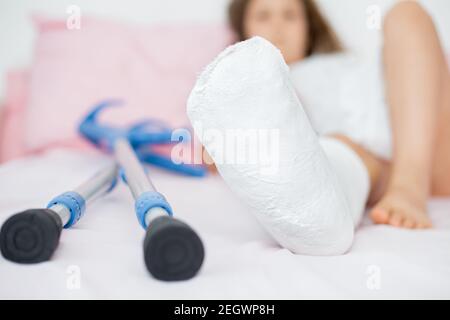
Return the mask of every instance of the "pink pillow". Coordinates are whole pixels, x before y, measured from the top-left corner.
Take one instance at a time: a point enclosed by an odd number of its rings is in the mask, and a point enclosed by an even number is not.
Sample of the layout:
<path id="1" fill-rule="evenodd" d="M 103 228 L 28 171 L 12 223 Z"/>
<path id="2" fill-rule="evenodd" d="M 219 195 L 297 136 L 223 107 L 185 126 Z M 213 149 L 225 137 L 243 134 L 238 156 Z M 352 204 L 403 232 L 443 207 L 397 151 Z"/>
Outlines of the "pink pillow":
<path id="1" fill-rule="evenodd" d="M 121 125 L 144 118 L 153 117 L 164 120 L 174 127 L 188 124 L 185 109 L 186 100 L 195 82 L 197 74 L 225 47 L 233 41 L 232 34 L 225 25 L 200 25 L 196 24 L 182 25 L 130 26 L 119 23 L 83 17 L 81 30 L 68 30 L 64 21 L 58 21 L 39 18 L 35 19 L 39 33 L 37 38 L 34 63 L 30 72 L 30 83 L 27 107 L 23 130 L 25 130 L 24 145 L 29 150 L 37 150 L 53 144 L 78 144 L 79 140 L 77 126 L 82 116 L 95 104 L 105 99 L 123 99 L 127 104 L 123 107 L 109 110 L 102 120 Z"/>
<path id="2" fill-rule="evenodd" d="M 0 163 L 23 155 L 25 153 L 24 140 L 24 132 L 23 132 L 28 86 L 29 72 L 26 70 L 14 70 L 16 71 L 11 71 L 6 74 L 6 97 L 5 102 L 0 111 Z"/>
<path id="3" fill-rule="evenodd" d="M 29 88 L 29 70 L 24 69 L 22 70 L 15 70 L 11 71 L 6 74 L 6 97 L 5 102 L 0 111 L 0 163 L 4 162 L 33 153 L 36 153 L 52 147 L 61 146 L 68 146 L 87 149 L 92 147 L 87 143 L 81 139 L 70 142 L 66 141 L 55 141 L 51 144 L 49 144 L 38 149 L 30 149 L 25 146 L 25 134 L 24 130 L 25 126 L 25 120 L 27 109 L 27 104 Z"/>

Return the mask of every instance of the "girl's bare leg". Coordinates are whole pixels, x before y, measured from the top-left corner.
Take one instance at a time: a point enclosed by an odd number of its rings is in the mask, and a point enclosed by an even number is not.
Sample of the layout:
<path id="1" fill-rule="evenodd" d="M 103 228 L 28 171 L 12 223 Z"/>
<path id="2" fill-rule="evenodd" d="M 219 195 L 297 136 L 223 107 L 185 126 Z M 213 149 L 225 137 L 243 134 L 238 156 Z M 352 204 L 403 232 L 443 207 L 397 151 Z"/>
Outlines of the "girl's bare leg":
<path id="1" fill-rule="evenodd" d="M 437 146 L 435 154 L 435 159 L 433 164 L 432 181 L 431 189 L 434 196 L 450 196 L 450 72 L 446 72 L 445 75 L 442 103 L 442 109 L 439 117 L 439 121 L 437 137 Z"/>
<path id="2" fill-rule="evenodd" d="M 364 164 L 367 170 L 370 180 L 370 192 L 368 201 L 368 205 L 374 204 L 376 202 L 380 199 L 386 187 L 389 175 L 389 163 L 377 157 L 363 147 L 354 142 L 349 138 L 343 135 L 339 134 L 333 134 L 330 136 L 344 143 L 354 151 L 360 158 Z"/>
<path id="3" fill-rule="evenodd" d="M 403 1 L 395 6 L 386 17 L 384 25 L 385 46 L 384 51 L 385 75 L 388 103 L 390 107 L 393 132 L 394 151 L 391 166 L 389 181 L 384 195 L 371 212 L 371 217 L 376 223 L 389 224 L 400 227 L 413 228 L 427 228 L 432 226 L 426 212 L 427 200 L 435 183 L 433 168 L 437 159 L 446 156 L 435 146 L 445 143 L 450 144 L 450 136 L 445 139 L 437 135 L 449 130 L 441 130 L 442 124 L 440 118 L 444 112 L 446 84 L 448 76 L 448 70 L 440 43 L 432 20 L 419 4 L 412 1 Z"/>

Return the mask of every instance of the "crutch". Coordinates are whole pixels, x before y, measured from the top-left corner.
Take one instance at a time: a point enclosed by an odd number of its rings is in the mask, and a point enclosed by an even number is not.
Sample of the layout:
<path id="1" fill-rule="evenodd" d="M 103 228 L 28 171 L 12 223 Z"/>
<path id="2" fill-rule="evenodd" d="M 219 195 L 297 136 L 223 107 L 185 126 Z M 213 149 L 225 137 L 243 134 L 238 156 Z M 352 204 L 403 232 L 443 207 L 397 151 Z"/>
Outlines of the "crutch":
<path id="1" fill-rule="evenodd" d="M 5 221 L 0 231 L 0 247 L 2 255 L 7 259 L 14 262 L 26 264 L 37 263 L 49 260 L 55 251 L 58 245 L 62 228 L 66 229 L 71 227 L 79 221 L 84 214 L 86 206 L 103 194 L 113 189 L 117 179 L 118 167 L 116 163 L 110 163 L 88 180 L 73 190 L 61 194 L 50 201 L 46 208 L 31 209 L 15 214 Z"/>
<path id="2" fill-rule="evenodd" d="M 194 230 L 187 224 L 173 217 L 173 210 L 163 195 L 156 190 L 141 164 L 132 146 L 138 147 L 136 141 L 130 138 L 127 130 L 113 128 L 106 126 L 102 126 L 97 123 L 97 117 L 101 110 L 111 105 L 106 103 L 95 108 L 84 120 L 80 126 L 80 132 L 94 144 L 112 151 L 123 172 L 124 177 L 135 200 L 135 210 L 139 223 L 146 231 L 144 242 L 144 261 L 149 272 L 157 279 L 168 281 L 186 280 L 196 275 L 204 260 L 204 249 L 202 241 Z M 159 140 L 154 137 L 149 140 L 153 142 Z"/>

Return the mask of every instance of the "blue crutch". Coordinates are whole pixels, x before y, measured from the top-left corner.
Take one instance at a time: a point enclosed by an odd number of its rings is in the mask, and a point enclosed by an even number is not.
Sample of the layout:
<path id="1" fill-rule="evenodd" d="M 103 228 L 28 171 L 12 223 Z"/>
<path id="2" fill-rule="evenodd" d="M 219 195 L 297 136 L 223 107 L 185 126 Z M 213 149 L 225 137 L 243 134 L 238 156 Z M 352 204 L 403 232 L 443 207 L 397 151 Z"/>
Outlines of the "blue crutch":
<path id="1" fill-rule="evenodd" d="M 114 128 L 110 126 L 100 125 L 97 121 L 98 114 L 104 109 L 116 103 L 106 102 L 96 107 L 85 117 L 80 126 L 80 133 L 96 146 L 113 153 L 117 162 L 120 166 L 130 190 L 135 200 L 135 210 L 139 223 L 146 231 L 144 242 L 144 261 L 149 272 L 157 279 L 168 281 L 185 280 L 194 277 L 201 267 L 204 259 L 204 249 L 202 241 L 195 231 L 187 224 L 173 217 L 173 212 L 171 207 L 164 196 L 157 191 L 145 171 L 139 160 L 140 155 L 134 151 L 140 147 L 171 142 L 171 130 L 160 126 L 155 130 L 149 130 L 143 123 L 127 128 Z M 176 171 L 188 170 L 187 174 L 194 172 L 202 172 L 203 168 L 198 169 L 193 166 L 175 165 Z"/>
<path id="2" fill-rule="evenodd" d="M 118 166 L 112 162 L 88 180 L 73 190 L 61 194 L 50 201 L 46 208 L 31 209 L 15 214 L 6 220 L 0 231 L 0 247 L 2 255 L 7 259 L 11 261 L 26 264 L 37 263 L 49 260 L 55 251 L 58 245 L 62 229 L 66 229 L 71 227 L 80 220 L 83 215 L 87 205 L 103 194 L 113 189 L 117 178 Z"/>

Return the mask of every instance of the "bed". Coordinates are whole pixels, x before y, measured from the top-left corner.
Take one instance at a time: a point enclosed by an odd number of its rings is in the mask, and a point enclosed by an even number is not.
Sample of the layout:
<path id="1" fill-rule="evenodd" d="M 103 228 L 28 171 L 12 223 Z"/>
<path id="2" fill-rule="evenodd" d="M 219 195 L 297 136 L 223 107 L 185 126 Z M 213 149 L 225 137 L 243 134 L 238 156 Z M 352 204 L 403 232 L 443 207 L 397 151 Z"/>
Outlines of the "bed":
<path id="1" fill-rule="evenodd" d="M 92 205 L 83 218 L 73 229 L 63 231 L 59 247 L 51 261 L 34 265 L 21 265 L 10 262 L 0 256 L 0 299 L 276 299 L 347 299 L 388 299 L 399 298 L 450 299 L 450 199 L 431 199 L 429 210 L 435 229 L 422 231 L 396 229 L 389 226 L 373 225 L 367 216 L 357 231 L 353 247 L 346 255 L 331 257 L 317 257 L 294 255 L 276 244 L 247 209 L 227 187 L 218 175 L 210 175 L 204 179 L 184 177 L 150 167 L 150 174 L 156 186 L 169 200 L 177 217 L 189 223 L 199 234 L 204 242 L 206 253 L 204 264 L 198 275 L 189 281 L 168 283 L 155 280 L 146 270 L 143 259 L 142 245 L 144 234 L 135 217 L 131 194 L 122 183 L 115 190 Z M 64 17 L 67 6 L 74 3 L 80 6 L 85 14 L 143 23 L 161 22 L 162 17 L 170 17 L 170 23 L 174 20 L 212 22 L 223 21 L 227 1 L 192 0 L 188 2 L 179 0 L 159 1 L 132 0 L 125 11 L 122 5 L 101 0 L 77 0 L 50 6 L 42 2 L 31 1 L 16 5 L 0 5 L 0 21 L 8 26 L 0 29 L 0 44 L 11 49 L 0 52 L 0 92 L 6 107 L 0 109 L 0 172 L 0 225 L 11 215 L 25 209 L 44 206 L 52 197 L 77 185 L 109 161 L 105 155 L 97 153 L 76 139 L 75 122 L 70 126 L 51 116 L 58 112 L 68 118 L 70 111 L 79 106 L 89 108 L 94 93 L 98 94 L 97 87 L 81 95 L 82 88 L 66 84 L 74 78 L 64 66 L 72 66 L 78 73 L 87 63 L 70 64 L 67 59 L 79 58 L 69 46 L 51 47 L 37 46 L 48 50 L 32 51 L 32 42 L 48 45 L 48 37 L 36 39 L 27 16 L 34 11 Z M 348 47 L 366 53 L 372 52 L 380 33 L 364 27 L 368 6 L 375 3 L 384 8 L 394 0 L 347 0 L 345 4 L 331 0 L 319 0 L 338 31 L 349 36 L 345 41 Z M 159 96 L 140 96 L 140 90 L 123 92 L 134 102 L 149 101 L 167 102 L 167 96 L 184 102 L 191 83 L 178 73 L 176 79 L 166 78 L 170 90 L 177 81 L 178 92 L 160 90 Z M 442 0 L 423 1 L 435 16 L 446 48 L 450 47 L 448 3 Z M 208 48 L 200 46 L 189 54 L 194 58 L 202 51 L 204 61 L 195 60 L 195 64 L 204 65 L 218 49 L 222 44 L 210 30 Z M 65 25 L 47 18 L 40 21 L 46 32 Z M 115 76 L 104 73 L 102 79 L 90 68 L 89 78 L 98 83 Z M 122 77 L 123 83 L 108 83 L 105 92 L 114 90 L 131 81 Z M 50 65 L 58 81 L 46 79 Z M 83 113 L 79 110 L 70 115 L 73 122 Z M 140 83 L 141 73 L 132 74 L 135 83 Z M 146 39 L 159 34 L 142 32 Z M 155 78 L 166 75 L 163 67 Z M 119 59 L 130 57 L 126 51 Z M 130 33 L 120 33 L 127 40 Z M 79 43 L 70 38 L 65 43 Z M 182 72 L 191 75 L 193 68 Z M 103 71 L 112 69 L 104 64 Z M 65 141 L 53 140 L 63 136 Z M 54 34 L 45 33 L 54 40 Z M 169 57 L 160 54 L 164 61 Z M 59 55 L 55 60 L 55 48 Z M 65 105 L 67 109 L 55 109 Z"/>
<path id="2" fill-rule="evenodd" d="M 74 228 L 63 231 L 60 244 L 51 261 L 33 265 L 20 265 L 0 258 L 0 298 L 7 299 L 68 299 L 133 299 L 310 299 L 314 298 L 337 299 L 343 298 L 368 299 L 412 298 L 417 299 L 450 299 L 450 199 L 432 199 L 429 212 L 436 228 L 425 231 L 400 230 L 389 226 L 373 225 L 367 217 L 358 230 L 351 250 L 346 255 L 331 257 L 316 257 L 295 255 L 277 245 L 227 187 L 218 175 L 212 175 L 203 179 L 178 176 L 168 172 L 150 168 L 150 174 L 159 191 L 164 193 L 174 208 L 177 217 L 189 223 L 200 234 L 205 246 L 206 258 L 200 272 L 191 280 L 171 283 L 155 280 L 146 270 L 143 259 L 142 246 L 144 232 L 139 225 L 133 211 L 133 200 L 126 186 L 121 184 L 112 192 L 92 205 L 83 218 Z M 0 223 L 16 212 L 29 208 L 43 206 L 51 197 L 78 184 L 108 161 L 105 155 L 60 148 L 42 154 L 10 162 L 0 167 Z"/>

